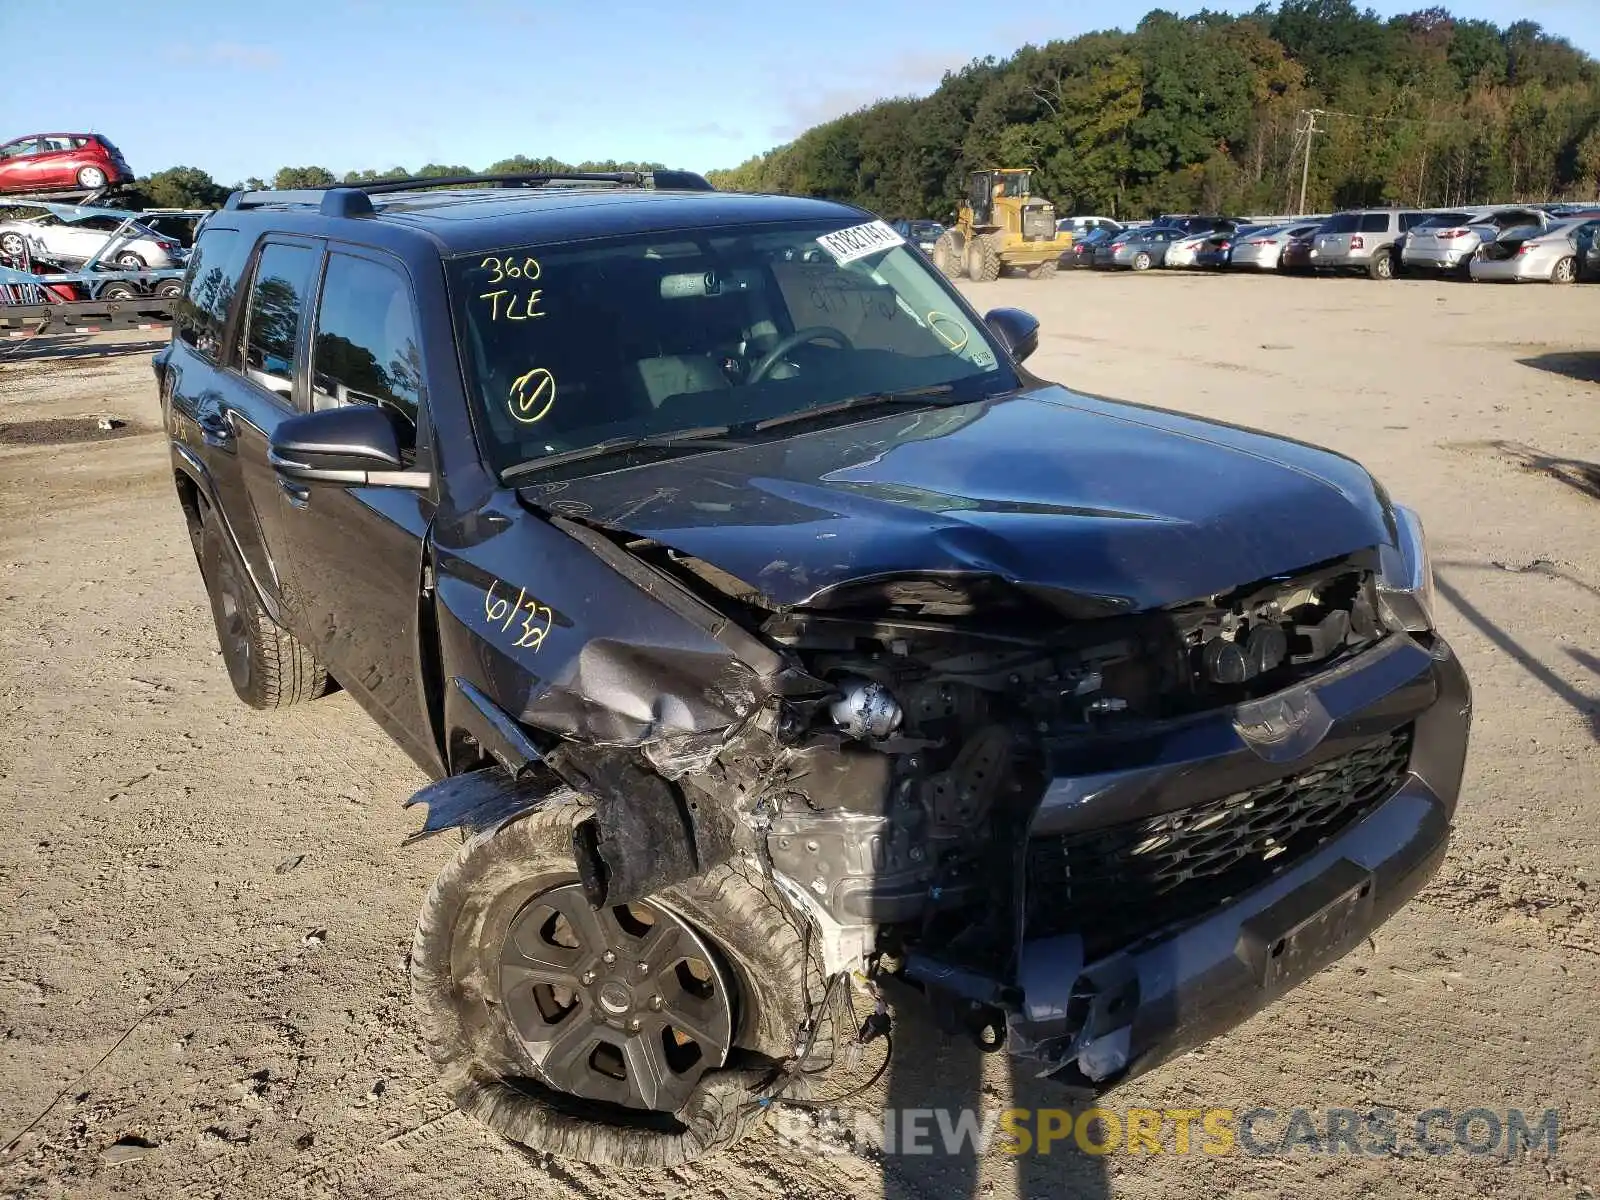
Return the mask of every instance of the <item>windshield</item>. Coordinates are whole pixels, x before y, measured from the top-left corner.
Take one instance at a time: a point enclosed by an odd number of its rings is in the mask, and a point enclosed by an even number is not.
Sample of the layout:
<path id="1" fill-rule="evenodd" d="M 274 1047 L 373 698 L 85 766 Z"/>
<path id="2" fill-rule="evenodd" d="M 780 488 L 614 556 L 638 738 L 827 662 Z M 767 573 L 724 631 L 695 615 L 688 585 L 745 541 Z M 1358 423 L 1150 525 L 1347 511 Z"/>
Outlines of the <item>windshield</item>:
<path id="1" fill-rule="evenodd" d="M 948 385 L 951 400 L 977 399 L 1015 388 L 1018 380 L 986 332 L 967 316 L 952 289 L 882 221 L 855 226 L 833 221 L 643 234 L 551 246 L 520 246 L 453 259 L 448 269 L 476 422 L 487 458 L 496 471 L 616 438 L 653 437 L 714 426 L 745 426 L 862 396 Z"/>

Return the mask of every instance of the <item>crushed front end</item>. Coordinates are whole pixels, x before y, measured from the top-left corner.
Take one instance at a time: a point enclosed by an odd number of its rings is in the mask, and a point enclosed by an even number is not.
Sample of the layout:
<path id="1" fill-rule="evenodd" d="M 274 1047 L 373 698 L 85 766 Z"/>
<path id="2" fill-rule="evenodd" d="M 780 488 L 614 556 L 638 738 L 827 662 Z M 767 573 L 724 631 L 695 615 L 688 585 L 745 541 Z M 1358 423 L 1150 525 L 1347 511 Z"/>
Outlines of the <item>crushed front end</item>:
<path id="1" fill-rule="evenodd" d="M 1471 695 L 1459 663 L 1430 625 L 1426 562 L 1416 527 L 1412 563 L 1392 548 L 1353 554 L 1194 601 L 1139 613 L 1090 612 L 1082 598 L 975 578 L 901 577 L 838 588 L 823 602 L 766 614 L 762 636 L 792 654 L 825 689 L 784 699 L 682 783 L 691 793 L 745 815 L 776 882 L 819 931 L 827 970 L 870 969 L 914 984 L 953 1028 L 1026 1060 L 1034 1072 L 1095 1093 L 1219 1034 L 1348 951 L 1424 884 L 1443 856 L 1467 750 Z M 758 605 L 758 597 L 704 561 L 665 551 L 661 565 L 734 603 Z"/>

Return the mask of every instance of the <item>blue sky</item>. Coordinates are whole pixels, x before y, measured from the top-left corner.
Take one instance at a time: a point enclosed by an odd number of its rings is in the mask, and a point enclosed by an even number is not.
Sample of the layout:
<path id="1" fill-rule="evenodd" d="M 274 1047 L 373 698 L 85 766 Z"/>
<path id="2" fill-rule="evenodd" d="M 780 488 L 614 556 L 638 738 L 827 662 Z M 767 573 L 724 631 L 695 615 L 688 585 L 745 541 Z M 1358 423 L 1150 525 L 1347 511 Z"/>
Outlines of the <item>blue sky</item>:
<path id="1" fill-rule="evenodd" d="M 225 184 L 290 165 L 324 165 L 334 170 L 443 162 L 479 167 L 511 155 L 658 160 L 694 170 L 735 164 L 815 123 L 886 95 L 923 94 L 969 58 L 1102 28 L 1132 26 L 1154 2 L 1035 0 L 987 5 L 969 0 L 814 0 L 797 6 L 752 0 L 622 0 L 585 4 L 506 0 L 167 0 L 152 7 L 86 0 L 0 0 L 0 44 L 12 51 L 0 80 L 0 140 L 36 131 L 93 129 L 110 135 L 140 174 L 178 164 L 200 166 Z M 1448 6 L 1458 15 L 1508 22 L 1527 17 L 1600 56 L 1595 0 L 1460 0 Z M 1426 7 L 1430 0 L 1372 0 L 1383 15 Z M 1169 2 L 1162 6 L 1188 14 L 1203 5 Z M 1214 1 L 1210 7 L 1242 10 L 1254 5 Z"/>

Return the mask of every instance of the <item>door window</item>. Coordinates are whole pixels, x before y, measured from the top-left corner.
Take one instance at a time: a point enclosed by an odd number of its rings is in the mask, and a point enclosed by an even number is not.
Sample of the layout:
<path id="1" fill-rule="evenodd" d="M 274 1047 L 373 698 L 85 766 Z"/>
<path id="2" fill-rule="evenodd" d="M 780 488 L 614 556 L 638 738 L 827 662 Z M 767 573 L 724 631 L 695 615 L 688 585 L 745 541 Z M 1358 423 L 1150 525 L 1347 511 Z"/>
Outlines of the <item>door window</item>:
<path id="1" fill-rule="evenodd" d="M 311 403 L 315 411 L 355 403 L 380 405 L 398 417 L 404 447 L 414 446 L 422 388 L 420 341 L 409 282 L 401 272 L 367 258 L 335 252 L 329 256 L 317 318 L 311 380 Z"/>
<path id="2" fill-rule="evenodd" d="M 251 292 L 247 327 L 244 343 L 244 375 L 260 386 L 285 399 L 292 394 L 301 319 L 305 297 L 312 286 L 319 253 L 308 246 L 270 243 L 264 247 L 258 261 Z"/>
<path id="3" fill-rule="evenodd" d="M 235 229 L 212 226 L 202 232 L 188 261 L 184 293 L 175 310 L 178 336 L 208 360 L 215 362 L 220 356 L 224 327 L 248 259 L 252 242 Z"/>

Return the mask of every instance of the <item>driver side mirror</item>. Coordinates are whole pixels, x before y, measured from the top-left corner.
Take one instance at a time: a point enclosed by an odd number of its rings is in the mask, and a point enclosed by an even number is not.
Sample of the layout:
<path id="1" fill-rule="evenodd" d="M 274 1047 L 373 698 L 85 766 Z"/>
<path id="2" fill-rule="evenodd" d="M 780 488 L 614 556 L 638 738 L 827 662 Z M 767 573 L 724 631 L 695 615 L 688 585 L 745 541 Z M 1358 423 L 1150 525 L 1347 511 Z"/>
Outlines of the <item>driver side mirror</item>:
<path id="1" fill-rule="evenodd" d="M 1002 342 L 1015 361 L 1020 363 L 1031 355 L 1038 347 L 1040 323 L 1034 316 L 1021 309 L 1007 307 L 990 310 L 984 318 L 987 326 Z"/>
<path id="2" fill-rule="evenodd" d="M 279 477 L 296 483 L 341 486 L 384 486 L 423 490 L 432 485 L 429 472 L 403 469 L 398 428 L 392 415 L 375 405 L 355 404 L 303 414 L 282 421 L 271 435 L 268 458 Z"/>

